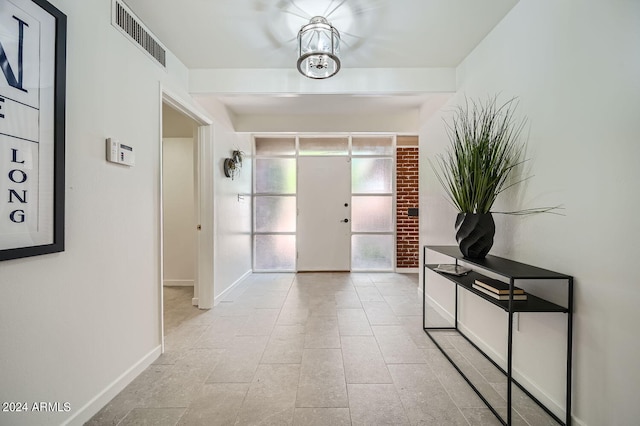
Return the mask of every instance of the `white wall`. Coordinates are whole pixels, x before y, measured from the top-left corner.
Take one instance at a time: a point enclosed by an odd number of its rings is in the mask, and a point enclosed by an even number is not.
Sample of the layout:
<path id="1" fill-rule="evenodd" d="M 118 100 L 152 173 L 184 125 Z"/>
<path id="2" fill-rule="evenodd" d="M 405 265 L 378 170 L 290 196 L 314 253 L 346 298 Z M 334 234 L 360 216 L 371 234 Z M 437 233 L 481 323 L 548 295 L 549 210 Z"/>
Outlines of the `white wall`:
<path id="1" fill-rule="evenodd" d="M 210 160 L 213 165 L 212 176 L 214 197 L 213 202 L 213 239 L 211 243 L 213 247 L 213 270 L 207 272 L 213 276 L 214 286 L 213 298 L 215 304 L 219 303 L 226 294 L 252 272 L 252 241 L 251 237 L 252 227 L 251 219 L 252 213 L 251 193 L 252 171 L 252 141 L 250 135 L 245 133 L 238 133 L 235 124 L 238 117 L 220 102 L 209 95 L 197 94 L 202 90 L 191 90 L 193 97 L 210 116 L 215 118 L 212 137 L 212 152 L 199 153 Z M 244 151 L 245 155 L 241 171 L 233 180 L 224 176 L 223 165 L 224 159 L 230 157 L 234 150 Z M 252 83 L 250 79 L 240 78 L 236 75 L 235 83 L 242 84 Z M 227 87 L 224 92 L 234 92 L 237 88 Z M 201 218 L 205 231 L 208 218 Z M 190 70 L 190 81 L 194 78 Z M 211 82 L 205 75 L 204 80 Z M 202 70 L 206 76 L 207 71 Z M 202 188 L 206 191 L 210 188 Z"/>
<path id="2" fill-rule="evenodd" d="M 66 249 L 64 253 L 0 262 L 0 401 L 58 401 L 71 403 L 71 412 L 0 414 L 1 424 L 61 424 L 74 416 L 73 423 L 79 424 L 106 403 L 129 378 L 157 356 L 160 344 L 159 275 L 159 143 L 160 83 L 187 98 L 187 69 L 169 53 L 167 71 L 161 69 L 110 24 L 111 0 L 51 0 L 68 18 L 66 169 Z M 112 136 L 136 148 L 136 166 L 129 168 L 105 162 L 105 139 Z"/>
<path id="3" fill-rule="evenodd" d="M 194 188 L 194 138 L 163 138 L 163 211 L 164 239 L 163 243 L 164 261 L 163 277 L 164 285 L 194 285 L 195 275 L 196 240 L 196 218 Z"/>
<path id="4" fill-rule="evenodd" d="M 234 132 L 233 123 L 236 117 L 218 101 L 212 97 L 194 95 L 195 100 L 214 118 L 212 152 L 200 153 L 213 163 L 212 176 L 214 197 L 213 202 L 213 246 L 213 268 L 212 273 L 214 281 L 214 304 L 218 304 L 225 294 L 252 272 L 252 248 L 251 233 L 252 229 L 251 218 L 252 211 L 251 196 L 252 168 L 252 142 L 249 134 Z M 239 150 L 245 153 L 243 164 L 240 173 L 233 179 L 225 177 L 223 167 L 224 159 L 230 157 L 233 150 Z M 203 218 L 203 231 L 208 218 Z"/>
<path id="5" fill-rule="evenodd" d="M 216 196 L 214 202 L 214 233 L 215 237 L 214 246 L 214 293 L 215 303 L 219 302 L 222 296 L 252 271 L 251 215 L 252 211 L 251 197 L 252 165 L 251 155 L 252 149 L 250 137 L 246 134 L 239 134 L 225 127 L 217 125 L 214 130 L 214 192 Z M 233 179 L 224 177 L 223 164 L 224 159 L 231 156 L 232 151 L 238 149 L 246 154 L 240 172 Z"/>
<path id="6" fill-rule="evenodd" d="M 503 100 L 516 95 L 521 101 L 519 111 L 530 120 L 529 149 L 534 177 L 519 193 L 503 199 L 498 208 L 513 208 L 563 204 L 565 216 L 545 215 L 526 217 L 498 216 L 496 240 L 492 253 L 575 276 L 574 373 L 574 418 L 580 423 L 592 425 L 634 425 L 640 417 L 640 406 L 636 402 L 640 389 L 640 371 L 637 367 L 640 345 L 636 331 L 640 316 L 637 304 L 640 299 L 634 249 L 640 230 L 636 216 L 640 206 L 637 184 L 640 180 L 639 158 L 640 58 L 637 42 L 640 38 L 640 3 L 633 1 L 586 2 L 542 0 L 522 0 L 468 57 L 458 69 L 458 94 L 450 105 L 459 103 L 465 95 L 476 98 L 500 93 Z M 565 324 L 563 316 L 521 315 L 520 326 L 528 335 L 552 343 L 548 347 L 533 340 L 524 341 L 522 332 L 516 333 L 516 356 L 521 368 L 544 394 L 562 406 L 564 382 L 549 373 L 548 365 L 563 354 L 562 340 Z M 421 170 L 421 236 L 423 244 L 455 243 L 453 235 L 453 210 L 445 201 L 426 159 L 446 149 L 447 141 L 440 117 L 449 115 L 446 108 L 434 118 L 424 121 L 420 134 L 422 159 Z M 471 327 L 476 316 L 482 320 L 497 315 L 467 300 L 467 325 Z M 486 342 L 501 341 L 495 331 L 475 327 Z"/>

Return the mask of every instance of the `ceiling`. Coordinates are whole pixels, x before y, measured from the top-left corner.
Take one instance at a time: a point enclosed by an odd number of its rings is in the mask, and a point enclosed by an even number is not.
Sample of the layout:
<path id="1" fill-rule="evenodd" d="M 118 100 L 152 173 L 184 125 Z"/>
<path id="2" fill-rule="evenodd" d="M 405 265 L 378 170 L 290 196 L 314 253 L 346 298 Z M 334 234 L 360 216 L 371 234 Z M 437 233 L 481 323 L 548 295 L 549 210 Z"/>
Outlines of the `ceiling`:
<path id="1" fill-rule="evenodd" d="M 194 0 L 124 0 L 127 4 L 168 49 L 190 69 L 296 69 L 296 33 L 313 15 L 325 15 L 342 34 L 341 54 L 342 68 L 455 68 L 512 8 L 519 0 Z M 414 108 L 424 100 L 425 93 L 405 93 L 380 96 L 326 95 L 289 95 L 284 96 L 213 94 L 236 114 L 256 114 L 275 110 L 295 114 L 338 113 L 335 108 L 349 110 L 357 108 L 363 113 L 393 108 Z"/>

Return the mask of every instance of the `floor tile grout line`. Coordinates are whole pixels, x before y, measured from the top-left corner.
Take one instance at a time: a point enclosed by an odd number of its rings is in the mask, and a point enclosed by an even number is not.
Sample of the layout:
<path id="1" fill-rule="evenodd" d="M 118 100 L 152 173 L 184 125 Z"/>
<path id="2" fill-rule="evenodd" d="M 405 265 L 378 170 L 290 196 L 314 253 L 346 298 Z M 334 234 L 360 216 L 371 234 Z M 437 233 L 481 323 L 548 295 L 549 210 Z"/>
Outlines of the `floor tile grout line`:
<path id="1" fill-rule="evenodd" d="M 403 402 L 399 392 L 398 387 L 394 380 L 393 376 L 389 370 L 388 364 L 385 359 L 378 338 L 375 334 L 373 327 L 367 316 L 368 323 L 371 330 L 372 330 L 373 336 L 375 342 L 388 374 L 391 379 L 391 381 L 403 409 L 403 411 L 409 423 L 411 423 L 409 417 L 407 409 L 404 402 Z M 365 314 L 366 316 L 366 311 Z M 353 424 L 353 419 L 352 422 Z"/>
<path id="2" fill-rule="evenodd" d="M 273 334 L 274 329 L 282 311 L 282 307 L 281 307 L 275 320 L 272 328 L 266 343 L 261 353 L 255 370 L 252 378 L 248 385 L 241 404 L 239 406 L 238 411 L 235 418 L 234 424 L 238 423 L 243 408 L 247 400 L 251 386 L 254 382 L 260 365 L 267 365 L 265 364 L 261 364 L 264 354 Z M 251 308 L 255 311 L 255 306 Z M 289 292 L 288 290 L 287 297 L 288 297 Z M 292 286 L 290 284 L 289 288 Z"/>
<path id="3" fill-rule="evenodd" d="M 263 306 L 255 306 L 255 299 L 259 299 L 259 297 L 249 299 L 248 303 L 243 307 L 240 300 L 230 301 L 230 304 L 235 302 L 240 309 L 247 309 L 251 314 L 243 317 L 248 319 L 251 315 L 265 309 L 270 309 L 278 311 L 273 323 L 269 330 L 268 334 L 263 335 L 268 337 L 261 352 L 259 360 L 250 382 L 246 384 L 248 385 L 243 395 L 240 407 L 245 406 L 251 386 L 256 379 L 257 372 L 261 365 L 270 365 L 262 362 L 266 350 L 274 335 L 279 320 L 285 307 L 287 301 L 296 287 L 296 282 L 295 275 L 291 275 L 291 280 L 288 285 L 286 295 L 276 309 Z M 334 288 L 326 293 L 314 294 L 312 293 L 305 295 L 312 300 L 317 296 L 323 296 L 326 298 L 332 298 L 335 314 L 326 316 L 331 318 L 335 317 L 337 322 L 337 317 L 338 309 L 351 310 L 360 309 L 365 315 L 367 325 L 370 330 L 373 326 L 370 319 L 365 310 L 354 283 L 353 276 L 350 276 L 348 287 L 350 293 L 353 289 L 353 293 L 360 301 L 360 307 L 356 308 L 344 307 L 346 308 L 338 308 L 339 304 L 337 298 L 339 292 L 344 292 L 345 288 L 339 282 L 335 284 Z M 179 345 L 175 351 L 181 355 L 174 361 L 167 366 L 168 370 L 175 369 L 176 364 L 184 357 L 186 352 L 198 349 L 210 349 L 208 348 L 200 348 L 197 343 L 203 335 L 211 332 L 213 322 L 203 322 L 201 323 L 195 323 L 196 326 L 205 326 L 199 330 L 200 332 L 187 339 L 187 343 Z M 338 327 L 338 337 L 340 340 L 340 347 L 335 349 L 340 349 L 340 354 L 342 361 L 342 371 L 345 390 L 347 393 L 347 406 L 343 408 L 349 409 L 349 417 L 353 422 L 350 403 L 348 396 L 349 383 L 347 383 L 344 350 L 342 343 L 342 336 Z M 378 338 L 374 333 L 369 335 L 359 336 L 360 337 L 374 338 L 378 352 L 382 355 L 382 353 Z M 241 298 L 249 291 L 253 288 L 257 288 L 259 284 L 256 282 L 249 285 L 237 298 Z M 182 418 L 188 411 L 194 400 L 192 399 L 185 407 L 177 407 L 183 410 L 179 417 Z M 375 327 L 406 327 L 405 322 L 398 324 L 380 324 Z M 382 298 L 381 302 L 385 303 L 396 317 L 402 317 L 402 315 L 397 315 L 392 309 L 384 295 L 380 294 Z M 379 294 L 379 289 L 369 277 L 367 284 L 376 288 Z M 221 315 L 214 318 L 232 318 L 237 315 L 232 313 L 232 315 Z M 390 383 L 381 383 L 385 385 L 394 385 L 393 389 L 398 393 L 395 383 L 392 378 Z M 299 371 L 296 392 L 296 401 L 300 383 L 300 369 Z M 196 316 L 185 316 L 184 321 L 192 320 Z M 277 363 L 276 365 L 290 364 L 291 365 L 302 365 L 294 363 Z M 388 366 L 391 363 L 386 363 L 383 358 L 384 364 L 388 373 Z M 229 349 L 220 349 L 221 353 L 226 353 Z M 362 383 L 362 385 L 376 385 L 376 383 Z M 137 406 L 128 411 L 125 416 L 136 408 L 141 408 Z M 232 334 L 235 337 L 239 336 L 236 331 Z M 306 321 L 303 330 L 307 332 Z M 403 404 L 403 408 L 406 416 L 406 409 Z M 238 420 L 238 413 L 234 419 Z M 270 289 L 266 289 L 265 292 L 268 293 Z M 296 407 L 294 402 L 294 415 Z M 123 422 L 124 416 L 119 422 Z M 417 363 L 418 366 L 424 363 Z M 410 363 L 400 363 L 404 365 Z M 214 365 L 211 369 L 216 369 Z M 165 409 L 171 407 L 161 407 Z M 405 329 L 404 334 L 407 334 Z"/>
<path id="4" fill-rule="evenodd" d="M 446 337 L 449 342 L 456 350 L 460 355 L 473 369 L 480 376 L 490 385 L 492 385 L 492 381 L 491 383 L 486 376 L 477 368 L 474 362 L 470 359 L 461 351 L 459 346 L 455 342 L 448 338 L 452 336 L 446 336 Z M 495 368 L 495 366 L 491 367 Z"/>
<path id="5" fill-rule="evenodd" d="M 459 405 L 453 397 L 449 389 L 434 370 L 430 363 L 427 363 L 434 377 L 438 382 L 460 413 L 461 415 L 470 426 L 471 424 L 468 418 L 464 414 L 464 413 Z"/>
<path id="6" fill-rule="evenodd" d="M 477 369 L 473 362 L 462 353 L 459 348 L 455 343 L 450 340 L 448 335 L 443 335 L 446 339 L 453 347 L 453 348 L 475 372 L 483 379 L 486 384 L 490 386 L 499 397 L 506 403 L 506 399 L 502 395 L 496 391 L 492 383 L 488 381 L 486 377 Z M 518 416 L 523 421 L 529 426 L 531 425 L 522 414 L 518 411 L 516 407 L 512 407 L 512 409 Z M 436 378 L 442 383 L 444 388 L 446 392 L 450 395 L 447 386 L 445 386 L 436 374 Z M 496 410 L 504 408 L 506 409 L 506 407 L 494 407 Z M 461 412 L 462 410 L 454 400 L 454 404 L 458 407 Z M 480 408 L 489 410 L 485 403 L 485 406 Z M 463 412 L 463 416 L 466 417 Z"/>
<path id="7" fill-rule="evenodd" d="M 487 378 L 476 366 L 460 349 L 455 342 L 448 338 L 451 336 L 445 336 L 446 338 L 456 351 L 473 370 L 483 379 L 486 384 L 490 386 L 499 397 L 506 403 L 506 399 L 498 392 L 495 389 L 494 385 L 498 384 L 490 382 Z M 531 426 L 524 416 L 518 411 L 517 407 L 512 407 L 512 410 L 516 412 L 519 417 L 528 425 Z"/>

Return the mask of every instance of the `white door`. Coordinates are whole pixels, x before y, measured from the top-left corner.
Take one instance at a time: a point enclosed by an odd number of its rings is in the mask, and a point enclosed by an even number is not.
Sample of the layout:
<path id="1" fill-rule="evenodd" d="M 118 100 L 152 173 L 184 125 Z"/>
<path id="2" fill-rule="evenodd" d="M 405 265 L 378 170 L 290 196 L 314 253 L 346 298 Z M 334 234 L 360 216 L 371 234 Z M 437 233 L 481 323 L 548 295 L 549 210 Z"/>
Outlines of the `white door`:
<path id="1" fill-rule="evenodd" d="M 298 157 L 298 189 L 297 246 L 298 254 L 297 271 L 350 271 L 351 201 L 351 166 L 349 156 L 339 157 Z"/>

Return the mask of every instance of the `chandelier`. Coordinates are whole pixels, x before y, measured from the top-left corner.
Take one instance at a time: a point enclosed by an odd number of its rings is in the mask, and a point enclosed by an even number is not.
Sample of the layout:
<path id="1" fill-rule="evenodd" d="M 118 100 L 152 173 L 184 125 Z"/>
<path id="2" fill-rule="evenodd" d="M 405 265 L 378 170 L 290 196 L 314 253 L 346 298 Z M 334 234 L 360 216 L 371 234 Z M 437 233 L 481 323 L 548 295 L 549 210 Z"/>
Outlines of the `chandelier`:
<path id="1" fill-rule="evenodd" d="M 338 56 L 339 52 L 340 36 L 336 28 L 332 26 L 326 18 L 319 16 L 312 17 L 310 22 L 302 27 L 298 34 L 298 54 L 297 67 L 300 73 L 307 77 L 314 79 L 321 79 L 328 78 L 336 74 L 340 69 L 341 64 Z"/>

